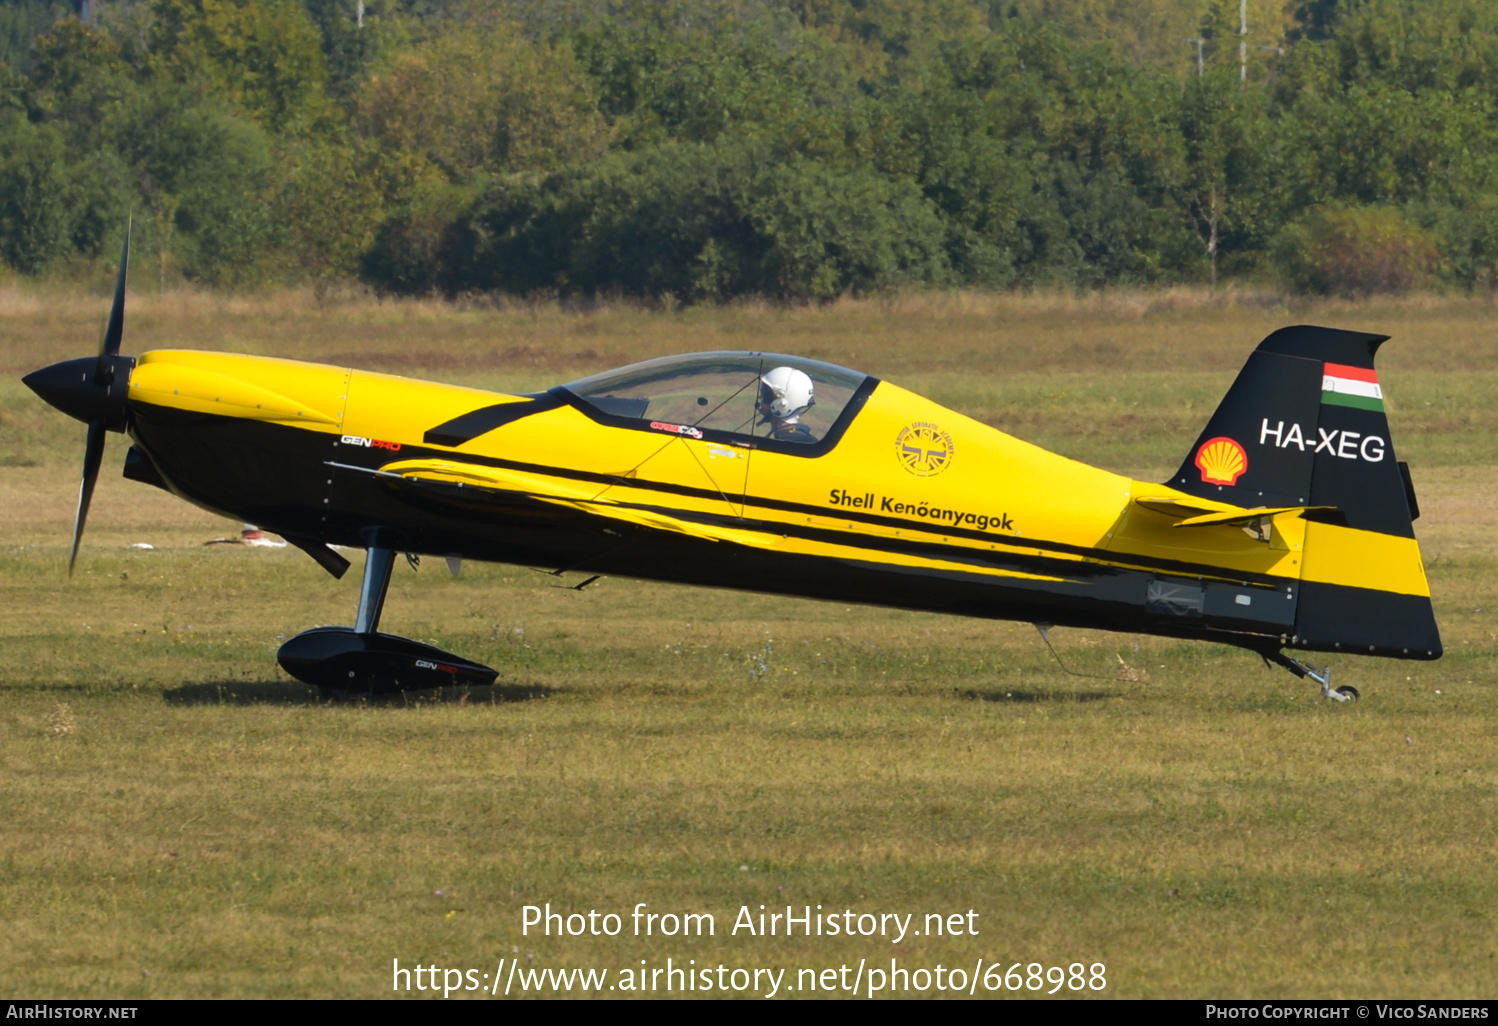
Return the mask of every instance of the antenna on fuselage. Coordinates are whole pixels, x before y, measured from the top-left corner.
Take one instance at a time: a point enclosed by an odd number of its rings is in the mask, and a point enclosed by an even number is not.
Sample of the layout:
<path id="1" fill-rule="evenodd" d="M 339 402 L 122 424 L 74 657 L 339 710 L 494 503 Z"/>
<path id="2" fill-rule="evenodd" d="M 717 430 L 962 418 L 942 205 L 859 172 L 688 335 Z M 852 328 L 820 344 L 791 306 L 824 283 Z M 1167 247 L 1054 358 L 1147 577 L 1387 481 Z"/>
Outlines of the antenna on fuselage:
<path id="1" fill-rule="evenodd" d="M 1134 676 L 1119 676 L 1115 677 L 1074 671 L 1066 666 L 1054 648 L 1049 636 L 1053 624 L 1037 622 L 1033 624 L 1060 668 L 1065 672 L 1074 676 L 1118 682 L 1133 683 L 1141 683 L 1145 679 L 1141 675 L 1142 671 L 1138 671 L 1124 663 L 1121 656 L 1117 657 L 1124 666 L 1126 671 Z"/>

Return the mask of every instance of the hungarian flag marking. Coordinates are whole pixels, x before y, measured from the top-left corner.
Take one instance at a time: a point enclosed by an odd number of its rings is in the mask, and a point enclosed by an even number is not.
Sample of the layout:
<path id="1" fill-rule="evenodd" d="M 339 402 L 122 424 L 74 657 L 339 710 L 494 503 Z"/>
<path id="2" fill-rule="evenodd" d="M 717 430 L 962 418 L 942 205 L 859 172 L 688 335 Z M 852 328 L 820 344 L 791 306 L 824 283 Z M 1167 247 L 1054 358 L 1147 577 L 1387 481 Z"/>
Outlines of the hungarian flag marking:
<path id="1" fill-rule="evenodd" d="M 1324 364 L 1322 403 L 1382 412 L 1385 408 L 1380 387 L 1374 370 L 1335 364 L 1329 362 Z"/>

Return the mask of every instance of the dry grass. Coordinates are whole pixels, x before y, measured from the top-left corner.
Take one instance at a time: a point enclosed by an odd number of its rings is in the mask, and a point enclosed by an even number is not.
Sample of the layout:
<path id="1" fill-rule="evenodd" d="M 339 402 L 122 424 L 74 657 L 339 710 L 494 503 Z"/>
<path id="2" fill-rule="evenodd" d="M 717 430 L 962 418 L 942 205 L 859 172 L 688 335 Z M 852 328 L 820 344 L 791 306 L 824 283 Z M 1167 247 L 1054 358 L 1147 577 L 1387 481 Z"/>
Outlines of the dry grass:
<path id="1" fill-rule="evenodd" d="M 1055 634 L 1067 664 L 1109 680 L 1062 675 L 1028 627 L 606 580 L 578 594 L 521 568 L 400 571 L 385 616 L 388 629 L 439 642 L 502 668 L 499 687 L 355 707 L 327 706 L 273 668 L 279 638 L 315 623 L 351 620 L 356 584 L 330 580 L 298 553 L 200 544 L 235 527 L 106 472 L 74 582 L 63 572 L 82 430 L 25 393 L 13 373 L 89 350 L 98 299 L 0 293 L 0 611 L 0 820 L 0 990 L 36 996 L 376 996 L 388 992 L 390 959 L 488 971 L 516 948 L 527 965 L 623 967 L 695 957 L 699 965 L 825 967 L 895 955 L 911 967 L 984 961 L 1104 962 L 1116 996 L 1491 996 L 1494 960 L 1494 671 L 1498 663 L 1498 510 L 1493 477 L 1497 362 L 1483 303 L 1434 299 L 1289 311 L 1259 297 L 1187 293 L 1023 297 L 923 296 L 801 309 L 746 306 L 661 313 L 633 307 L 504 307 L 184 294 L 133 297 L 125 350 L 188 344 L 324 359 L 521 389 L 663 352 L 724 346 L 807 352 L 864 367 L 1092 462 L 1140 472 L 1175 463 L 1258 336 L 1295 320 L 1374 328 L 1397 336 L 1381 362 L 1401 456 L 1412 460 L 1425 514 L 1418 525 L 1449 655 L 1434 665 L 1339 659 L 1333 672 L 1365 691 L 1356 707 L 1326 705 L 1306 685 L 1228 649 L 1077 631 Z M 978 938 L 756 940 L 723 936 L 741 904 L 910 912 L 979 910 Z M 713 911 L 720 936 L 698 941 L 520 937 L 520 905 L 547 901 L 569 909 Z"/>

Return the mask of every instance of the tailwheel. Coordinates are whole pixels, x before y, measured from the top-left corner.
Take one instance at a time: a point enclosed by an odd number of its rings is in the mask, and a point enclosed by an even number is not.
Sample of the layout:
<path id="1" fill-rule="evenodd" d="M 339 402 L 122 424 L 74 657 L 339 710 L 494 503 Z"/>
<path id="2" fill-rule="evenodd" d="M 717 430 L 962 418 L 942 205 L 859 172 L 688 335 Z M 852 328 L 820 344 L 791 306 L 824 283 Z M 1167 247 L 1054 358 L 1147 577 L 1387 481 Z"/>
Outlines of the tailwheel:
<path id="1" fill-rule="evenodd" d="M 1333 688 L 1330 683 L 1331 671 L 1329 665 L 1318 670 L 1277 650 L 1259 652 L 1267 664 L 1279 664 L 1300 678 L 1309 678 L 1320 685 L 1322 697 L 1342 702 L 1359 700 L 1360 692 L 1353 686 L 1345 685 Z"/>

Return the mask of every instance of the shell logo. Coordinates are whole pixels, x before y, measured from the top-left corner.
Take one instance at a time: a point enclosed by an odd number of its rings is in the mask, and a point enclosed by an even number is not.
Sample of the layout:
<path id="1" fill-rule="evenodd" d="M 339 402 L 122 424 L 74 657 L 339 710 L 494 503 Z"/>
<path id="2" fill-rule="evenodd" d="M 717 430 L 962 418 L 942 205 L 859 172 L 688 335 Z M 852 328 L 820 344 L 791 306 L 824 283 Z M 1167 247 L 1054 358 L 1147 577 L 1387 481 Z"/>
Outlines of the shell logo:
<path id="1" fill-rule="evenodd" d="M 1248 460 L 1244 448 L 1234 440 L 1226 437 L 1216 437 L 1202 444 L 1198 451 L 1194 463 L 1201 471 L 1202 480 L 1207 483 L 1222 485 L 1234 485 L 1238 478 L 1248 469 Z"/>

